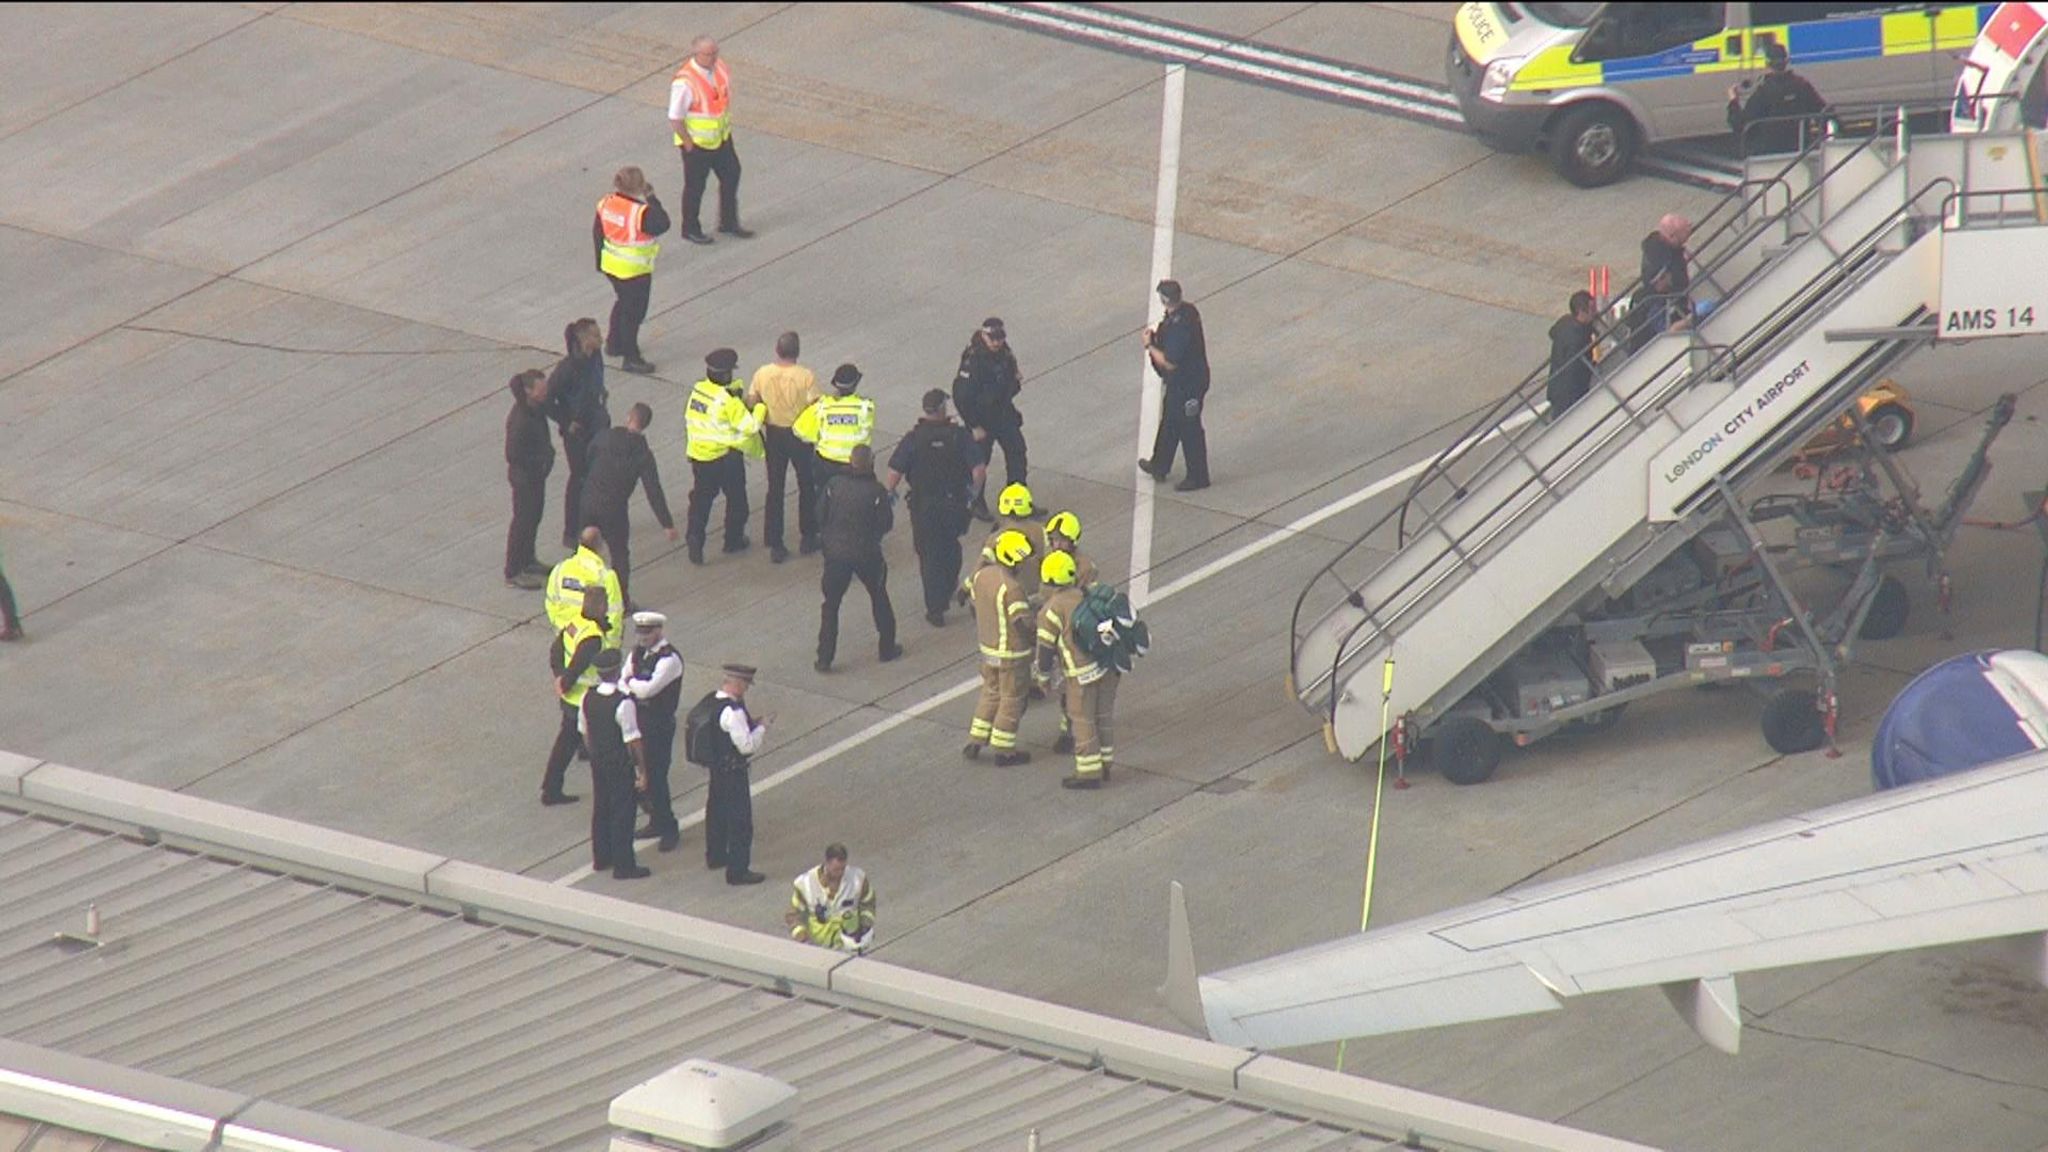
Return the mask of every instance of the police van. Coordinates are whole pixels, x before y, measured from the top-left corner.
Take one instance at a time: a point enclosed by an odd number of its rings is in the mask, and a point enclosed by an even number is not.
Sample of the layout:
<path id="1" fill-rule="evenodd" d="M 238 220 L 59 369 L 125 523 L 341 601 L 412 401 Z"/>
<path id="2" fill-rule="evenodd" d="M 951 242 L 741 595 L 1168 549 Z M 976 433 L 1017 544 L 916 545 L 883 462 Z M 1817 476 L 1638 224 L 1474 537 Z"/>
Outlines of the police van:
<path id="1" fill-rule="evenodd" d="M 1860 3 L 1755 3 L 1461 3 L 1448 50 L 1447 75 L 1465 120 L 1478 134 L 1511 151 L 1547 150 L 1566 179 L 1587 188 L 1619 180 L 1641 147 L 1656 142 L 1726 133 L 1727 88 L 1763 74 L 1765 45 L 1774 42 L 1789 50 L 1791 65 L 1833 105 L 1937 100 L 1952 94 L 1959 63 L 1997 6 Z"/>

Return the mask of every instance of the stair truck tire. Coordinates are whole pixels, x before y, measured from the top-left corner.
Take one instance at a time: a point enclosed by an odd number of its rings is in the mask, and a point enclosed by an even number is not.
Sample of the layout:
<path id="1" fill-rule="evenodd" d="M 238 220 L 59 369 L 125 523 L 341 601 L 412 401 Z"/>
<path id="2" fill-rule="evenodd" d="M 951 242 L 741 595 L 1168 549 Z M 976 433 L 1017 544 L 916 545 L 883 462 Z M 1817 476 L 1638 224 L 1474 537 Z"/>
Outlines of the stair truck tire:
<path id="1" fill-rule="evenodd" d="M 1812 751 L 1822 746 L 1826 738 L 1822 717 L 1817 709 L 1817 693 L 1810 689 L 1785 688 L 1775 692 L 1766 702 L 1761 719 L 1762 732 L 1767 743 L 1775 752 L 1786 755 Z"/>
<path id="2" fill-rule="evenodd" d="M 1611 184 L 1624 177 L 1633 162 L 1638 135 L 1632 117 L 1622 108 L 1606 102 L 1591 102 L 1566 111 L 1552 127 L 1549 144 L 1552 159 L 1558 171 L 1571 183 L 1581 188 L 1594 188 Z"/>
<path id="3" fill-rule="evenodd" d="M 1877 406 L 1864 416 L 1864 420 L 1870 436 L 1878 445 L 1888 451 L 1896 451 L 1907 445 L 1914 428 L 1914 415 L 1898 404 L 1886 403 Z"/>
<path id="4" fill-rule="evenodd" d="M 1910 599 L 1903 582 L 1888 574 L 1881 578 L 1873 593 L 1858 634 L 1861 639 L 1884 640 L 1898 636 L 1904 629 L 1910 610 Z"/>
<path id="5" fill-rule="evenodd" d="M 1494 774 L 1500 760 L 1501 742 L 1497 733 L 1483 721 L 1467 716 L 1453 716 L 1439 723 L 1432 734 L 1432 757 L 1441 775 L 1456 785 L 1474 785 L 1485 782 Z"/>

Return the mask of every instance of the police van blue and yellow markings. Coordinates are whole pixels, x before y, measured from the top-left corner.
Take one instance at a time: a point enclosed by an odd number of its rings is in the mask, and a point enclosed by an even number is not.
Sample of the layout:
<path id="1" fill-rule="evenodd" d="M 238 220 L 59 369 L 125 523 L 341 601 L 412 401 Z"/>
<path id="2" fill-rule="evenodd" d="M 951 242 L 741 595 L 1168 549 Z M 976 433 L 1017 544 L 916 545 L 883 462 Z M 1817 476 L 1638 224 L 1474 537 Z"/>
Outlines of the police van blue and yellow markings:
<path id="1" fill-rule="evenodd" d="M 1760 70 L 1764 66 L 1763 45 L 1771 41 L 1786 45 L 1794 64 L 1817 64 L 1970 48 L 1997 4 L 1940 8 L 1931 15 L 1924 11 L 1882 14 L 1834 20 L 1728 29 L 1657 54 L 1598 62 L 1575 61 L 1576 40 L 1555 44 L 1534 54 L 1518 68 L 1508 87 L 1515 92 L 1545 91 L 1568 87 L 1595 86 L 1727 72 Z M 1463 5 L 1457 23 L 1462 48 L 1470 59 L 1483 67 L 1507 39 L 1484 4 Z M 1729 39 L 1737 39 L 1746 51 L 1726 52 Z"/>

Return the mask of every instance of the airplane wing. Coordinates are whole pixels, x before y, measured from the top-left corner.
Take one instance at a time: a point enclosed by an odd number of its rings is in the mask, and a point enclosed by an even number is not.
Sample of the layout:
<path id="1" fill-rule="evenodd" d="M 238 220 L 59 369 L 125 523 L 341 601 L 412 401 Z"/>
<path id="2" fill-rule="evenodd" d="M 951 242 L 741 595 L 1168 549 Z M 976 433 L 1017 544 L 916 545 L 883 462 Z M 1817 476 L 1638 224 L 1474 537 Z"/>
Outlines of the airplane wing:
<path id="1" fill-rule="evenodd" d="M 2048 750 L 1908 788 L 1885 792 L 1629 863 L 1523 889 L 1452 911 L 1195 978 L 1182 897 L 1175 892 L 1167 995 L 1183 1015 L 1195 1010 L 1218 1042 L 1270 1049 L 1557 1009 L 1564 998 L 1624 988 L 1658 985 L 1704 1039 L 1727 1052 L 1736 1051 L 1740 1025 L 1733 978 L 1737 973 L 1994 937 L 2025 937 L 2034 976 L 2048 979 L 2048 789 Z"/>

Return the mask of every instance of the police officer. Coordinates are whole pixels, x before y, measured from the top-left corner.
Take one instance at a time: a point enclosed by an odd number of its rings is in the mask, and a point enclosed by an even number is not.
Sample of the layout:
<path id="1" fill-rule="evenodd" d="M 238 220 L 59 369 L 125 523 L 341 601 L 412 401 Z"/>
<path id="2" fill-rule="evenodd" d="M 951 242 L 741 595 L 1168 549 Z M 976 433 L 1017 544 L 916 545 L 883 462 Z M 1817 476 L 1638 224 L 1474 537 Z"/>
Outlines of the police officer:
<path id="1" fill-rule="evenodd" d="M 864 952 L 872 942 L 877 898 L 863 870 L 848 863 L 848 849 L 836 842 L 826 847 L 824 862 L 795 878 L 790 908 L 784 919 L 797 942 L 855 953 Z"/>
<path id="2" fill-rule="evenodd" d="M 1005 327 L 1001 318 L 988 317 L 972 336 L 962 354 L 953 389 L 953 400 L 961 418 L 977 442 L 983 467 L 992 462 L 993 449 L 999 444 L 1005 452 L 1006 484 L 1021 484 L 1027 481 L 1027 448 L 1021 429 L 1023 421 L 1015 402 L 1022 388 L 1022 373 L 1013 351 L 1007 344 Z M 973 515 L 985 521 L 992 519 L 979 487 L 974 498 Z"/>
<path id="3" fill-rule="evenodd" d="M 1761 78 L 1729 87 L 1726 120 L 1736 135 L 1741 156 L 1796 152 L 1823 135 L 1826 127 L 1820 116 L 1828 105 L 1808 80 L 1789 69 L 1788 49 L 1773 39 L 1762 43 L 1767 70 Z"/>
<path id="4" fill-rule="evenodd" d="M 889 458 L 887 489 L 893 495 L 906 478 L 912 486 L 907 499 L 914 549 L 918 557 L 927 621 L 936 628 L 944 625 L 947 604 L 961 580 L 962 554 L 960 539 L 969 525 L 969 498 L 985 477 L 985 466 L 968 430 L 948 417 L 946 392 L 934 388 L 923 395 L 921 420 L 901 440 Z"/>
<path id="5" fill-rule="evenodd" d="M 540 797 L 544 807 L 576 802 L 580 798 L 563 792 L 566 768 L 582 745 L 580 710 L 586 693 L 599 682 L 594 663 L 599 653 L 605 649 L 604 631 L 609 605 L 606 590 L 601 585 L 584 588 L 579 614 L 558 630 L 550 646 L 549 663 L 561 708 L 561 724 L 545 765 Z"/>
<path id="6" fill-rule="evenodd" d="M 855 394 L 863 375 L 855 364 L 845 363 L 836 369 L 831 381 L 833 395 L 820 398 L 801 414 L 793 427 L 796 437 L 814 446 L 817 465 L 814 478 L 821 488 L 835 472 L 847 470 L 854 447 L 871 446 L 876 414 L 873 399 Z"/>
<path id="7" fill-rule="evenodd" d="M 722 668 L 723 684 L 691 710 L 694 718 L 701 709 L 712 717 L 694 737 L 697 758 L 705 763 L 710 773 L 705 815 L 706 859 L 708 869 L 724 868 L 728 885 L 761 884 L 767 877 L 750 869 L 753 832 L 749 770 L 750 757 L 761 749 L 771 716 L 755 721 L 746 706 L 744 697 L 756 674 L 755 667 L 729 663 Z"/>
<path id="8" fill-rule="evenodd" d="M 622 634 L 624 600 L 617 575 L 608 568 L 600 551 L 603 546 L 602 532 L 596 527 L 585 527 L 579 536 L 577 550 L 551 569 L 544 591 L 544 606 L 551 625 L 559 631 L 578 618 L 585 604 L 584 595 L 588 588 L 601 588 L 607 595 L 608 613 L 604 621 L 604 635 L 608 646 L 617 646 Z"/>
<path id="9" fill-rule="evenodd" d="M 848 467 L 827 481 L 820 499 L 820 520 L 824 546 L 822 581 L 823 600 L 815 670 L 829 673 L 836 654 L 841 602 L 853 579 L 858 578 L 868 593 L 878 636 L 879 660 L 884 663 L 896 660 L 904 651 L 896 642 L 896 620 L 886 587 L 887 567 L 882 551 L 882 538 L 893 528 L 893 496 L 874 478 L 872 452 L 867 444 L 855 445 Z"/>
<path id="10" fill-rule="evenodd" d="M 1035 624 L 1027 592 L 1018 573 L 1035 554 L 1031 541 L 1018 531 L 1005 531 L 993 545 L 994 562 L 983 564 L 968 581 L 978 630 L 982 686 L 963 757 L 977 760 L 984 746 L 995 749 L 995 764 L 1005 767 L 1029 762 L 1030 752 L 1017 748 L 1017 730 L 1024 711 Z"/>
<path id="11" fill-rule="evenodd" d="M 1057 675 L 1063 678 L 1063 701 L 1067 716 L 1071 718 L 1075 772 L 1060 782 L 1065 789 L 1093 789 L 1101 787 L 1109 773 L 1114 755 L 1112 717 L 1119 672 L 1096 660 L 1079 646 L 1072 621 L 1085 593 L 1076 583 L 1077 566 L 1071 553 L 1052 552 L 1042 561 L 1041 576 L 1049 594 L 1037 617 L 1035 678 L 1043 682 Z"/>
<path id="12" fill-rule="evenodd" d="M 637 333 L 648 311 L 654 263 L 660 247 L 657 238 L 668 231 L 671 222 L 640 168 L 628 166 L 615 173 L 614 191 L 598 203 L 593 229 L 596 266 L 614 288 L 615 302 L 605 343 L 606 354 L 621 356 L 623 371 L 636 374 L 651 374 L 656 366 L 642 358 Z"/>
<path id="13" fill-rule="evenodd" d="M 1144 329 L 1143 340 L 1151 365 L 1163 382 L 1162 407 L 1152 455 L 1139 461 L 1139 468 L 1155 479 L 1165 479 L 1172 469 L 1177 448 L 1185 445 L 1188 474 L 1174 489 L 1183 492 L 1205 489 L 1210 483 L 1205 431 L 1201 422 L 1211 378 L 1201 317 L 1195 306 L 1184 301 L 1182 289 L 1177 280 L 1160 280 L 1156 290 L 1165 313 L 1157 327 Z"/>
<path id="14" fill-rule="evenodd" d="M 725 504 L 723 552 L 730 554 L 744 550 L 750 544 L 744 532 L 749 511 L 744 461 L 747 454 L 765 454 L 761 439 L 765 405 L 749 410 L 740 398 L 734 375 L 739 355 L 731 348 L 718 348 L 706 357 L 707 376 L 694 385 L 686 405 L 687 455 L 691 461 L 694 481 L 689 500 L 685 538 L 691 564 L 704 564 L 704 543 L 713 501 L 723 495 Z"/>
<path id="15" fill-rule="evenodd" d="M 635 792 L 645 792 L 648 782 L 642 735 L 637 725 L 637 702 L 620 684 L 621 654 L 617 648 L 605 648 L 594 657 L 593 668 L 600 682 L 584 694 L 578 712 L 579 732 L 589 749 L 593 782 L 593 803 L 591 840 L 594 871 L 610 870 L 616 880 L 647 878 L 653 873 L 636 862 L 632 833 Z"/>
<path id="16" fill-rule="evenodd" d="M 634 490 L 642 487 L 656 519 L 672 542 L 678 537 L 661 483 L 658 465 L 644 433 L 652 418 L 651 406 L 638 402 L 630 409 L 626 424 L 606 429 L 592 442 L 589 474 L 583 496 L 583 520 L 601 531 L 611 558 L 611 569 L 616 575 L 625 611 L 632 611 L 629 582 L 631 565 L 629 501 Z"/>
<path id="17" fill-rule="evenodd" d="M 633 615 L 636 644 L 624 662 L 620 684 L 635 699 L 644 752 L 645 785 L 641 792 L 650 820 L 634 834 L 638 839 L 658 838 L 660 852 L 672 852 L 680 842 L 680 828 L 673 811 L 669 777 L 676 733 L 684 660 L 665 638 L 665 615 L 644 610 Z"/>

